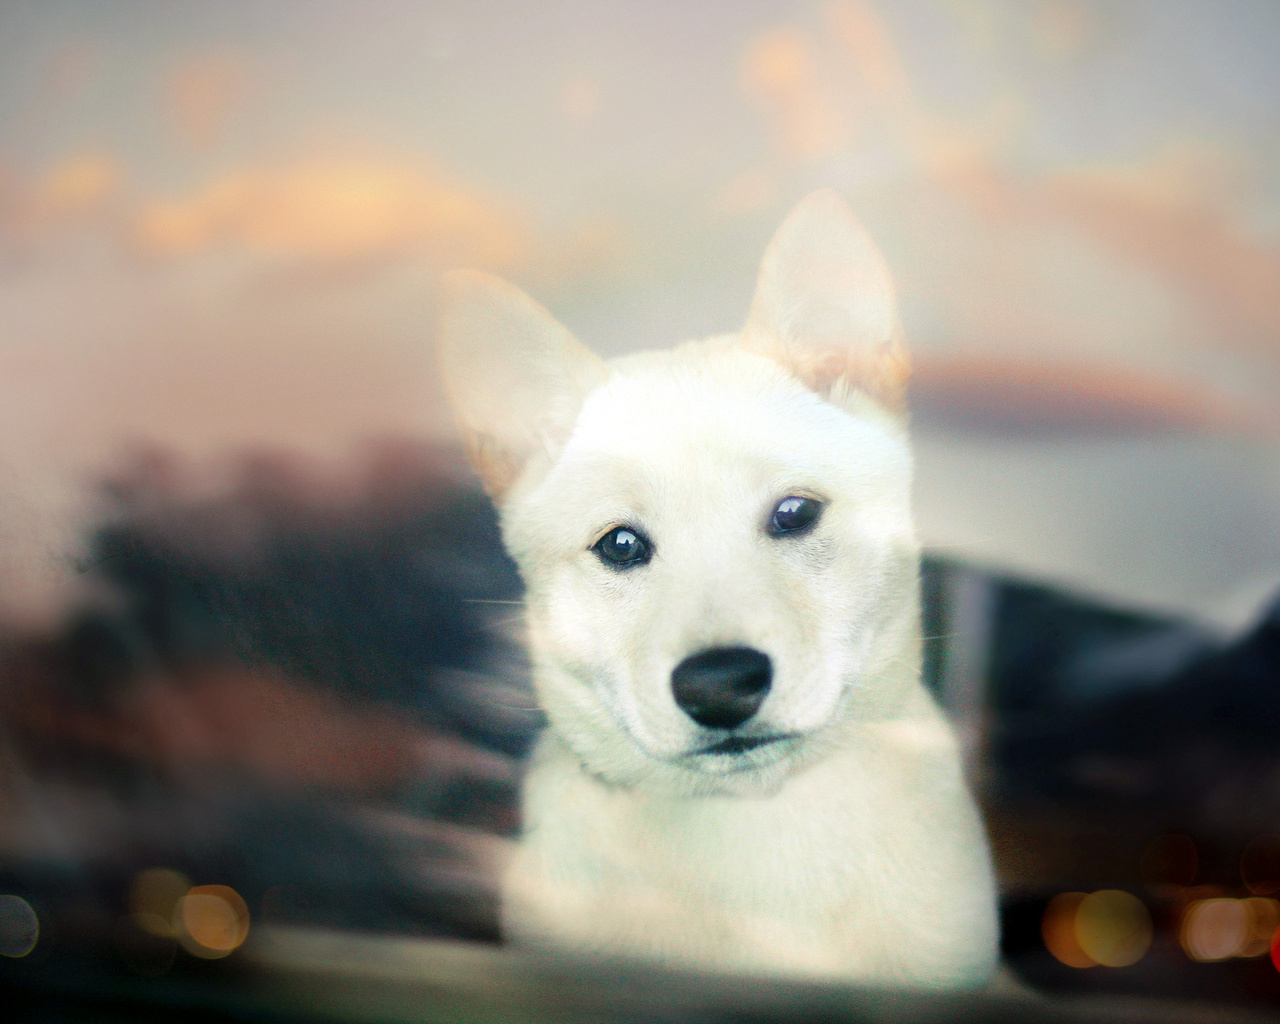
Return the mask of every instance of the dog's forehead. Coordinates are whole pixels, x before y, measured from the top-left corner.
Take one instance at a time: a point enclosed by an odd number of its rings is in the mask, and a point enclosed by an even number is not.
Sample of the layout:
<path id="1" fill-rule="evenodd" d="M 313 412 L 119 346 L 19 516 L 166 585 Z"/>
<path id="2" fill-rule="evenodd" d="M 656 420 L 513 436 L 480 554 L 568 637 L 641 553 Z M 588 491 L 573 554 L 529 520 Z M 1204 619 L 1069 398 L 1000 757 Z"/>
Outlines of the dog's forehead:
<path id="1" fill-rule="evenodd" d="M 895 461 L 905 456 L 905 436 L 888 415 L 852 416 L 816 395 L 771 360 L 733 348 L 718 339 L 663 352 L 647 353 L 615 361 L 609 380 L 586 400 L 565 453 L 567 458 L 617 458 L 656 466 L 730 460 L 745 471 L 767 472 L 769 468 L 862 464 Z"/>
<path id="2" fill-rule="evenodd" d="M 842 508 L 868 522 L 909 523 L 911 461 L 904 423 L 868 402 L 867 414 L 848 412 L 817 396 L 770 359 L 713 343 L 699 343 L 664 352 L 627 357 L 612 364 L 609 379 L 585 399 L 573 432 L 547 471 L 501 508 L 507 547 L 522 565 L 580 552 L 611 525 L 624 522 L 663 533 L 662 544 L 672 543 L 671 527 L 679 523 L 679 537 L 708 539 L 708 529 L 726 543 L 742 534 L 736 527 L 720 536 L 726 522 L 753 529 L 768 502 L 799 491 L 839 501 Z"/>

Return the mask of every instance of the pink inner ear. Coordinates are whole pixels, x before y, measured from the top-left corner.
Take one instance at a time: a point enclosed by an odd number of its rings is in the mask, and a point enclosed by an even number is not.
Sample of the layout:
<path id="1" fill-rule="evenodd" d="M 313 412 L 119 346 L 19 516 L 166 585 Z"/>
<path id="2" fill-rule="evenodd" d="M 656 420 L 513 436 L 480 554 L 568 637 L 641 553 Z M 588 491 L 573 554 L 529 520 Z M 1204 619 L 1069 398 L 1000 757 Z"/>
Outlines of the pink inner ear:
<path id="1" fill-rule="evenodd" d="M 838 319 L 828 317 L 825 332 L 791 333 L 785 340 L 773 333 L 749 327 L 742 335 L 743 347 L 778 363 L 809 389 L 839 404 L 844 393 L 852 390 L 867 394 L 893 412 L 905 412 L 906 385 L 909 374 L 909 360 L 898 332 L 876 346 L 849 346 L 846 335 L 837 327 Z"/>
<path id="2" fill-rule="evenodd" d="M 519 463 L 511 454 L 499 445 L 491 435 L 476 434 L 466 438 L 466 447 L 469 459 L 480 477 L 486 493 L 497 503 L 514 482 L 519 473 Z"/>

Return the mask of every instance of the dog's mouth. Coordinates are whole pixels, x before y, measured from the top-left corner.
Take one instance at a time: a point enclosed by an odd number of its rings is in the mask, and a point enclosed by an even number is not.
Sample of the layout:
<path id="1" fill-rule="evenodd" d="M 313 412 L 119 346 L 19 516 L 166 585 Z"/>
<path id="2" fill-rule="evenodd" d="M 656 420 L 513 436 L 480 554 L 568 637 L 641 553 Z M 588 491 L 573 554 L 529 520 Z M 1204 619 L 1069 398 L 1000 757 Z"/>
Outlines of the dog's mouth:
<path id="1" fill-rule="evenodd" d="M 742 754 L 768 745 L 794 738 L 789 733 L 763 736 L 735 736 L 727 738 L 711 745 L 693 751 L 693 755 L 708 755 L 717 756 Z"/>

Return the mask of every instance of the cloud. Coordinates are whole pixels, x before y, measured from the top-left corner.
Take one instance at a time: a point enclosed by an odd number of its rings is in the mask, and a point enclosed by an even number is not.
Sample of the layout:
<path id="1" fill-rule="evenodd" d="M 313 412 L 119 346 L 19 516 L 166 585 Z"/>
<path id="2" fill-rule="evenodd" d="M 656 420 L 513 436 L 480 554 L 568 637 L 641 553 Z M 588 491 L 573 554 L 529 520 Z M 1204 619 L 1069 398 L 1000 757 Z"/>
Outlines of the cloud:
<path id="1" fill-rule="evenodd" d="M 1240 339 L 1275 355 L 1280 334 L 1280 247 L 1249 236 L 1232 206 L 1232 162 L 1226 154 L 1215 154 L 1202 147 L 1179 147 L 1155 160 L 1138 166 L 1087 169 L 1053 176 L 1044 183 L 1044 202 L 1053 213 L 1078 225 L 1119 254 L 1164 276 L 1179 293 L 1197 298 L 1228 330 L 1222 332 L 1223 340 Z"/>
<path id="2" fill-rule="evenodd" d="M 11 225 L 26 230 L 51 227 L 101 214 L 119 196 L 123 179 L 122 169 L 114 158 L 100 153 L 84 153 L 55 163 L 31 181 L 10 180 L 5 188 L 4 216 Z"/>
<path id="3" fill-rule="evenodd" d="M 314 263 L 360 261 L 389 257 L 427 256 L 437 260 L 500 268 L 515 264 L 522 258 L 527 242 L 514 214 L 496 200 L 474 188 L 447 181 L 413 164 L 338 159 L 305 161 L 289 167 L 242 171 L 219 178 L 188 198 L 145 206 L 137 220 L 137 238 L 147 252 L 164 256 L 181 256 L 226 248 L 256 256 Z"/>
<path id="4" fill-rule="evenodd" d="M 944 159 L 946 149 L 935 149 L 929 163 L 935 182 L 967 203 L 979 217 L 986 239 L 1002 238 L 1004 247 L 1020 246 L 1025 255 L 1018 267 L 1027 271 L 1033 254 L 1064 227 L 1090 247 L 1072 257 L 1078 265 L 1125 267 L 1143 275 L 1165 300 L 1178 308 L 1179 337 L 1196 346 L 1211 350 L 1230 349 L 1274 359 L 1280 351 L 1280 244 L 1250 231 L 1242 202 L 1245 173 L 1242 155 L 1201 143 L 1178 142 L 1149 160 L 1064 169 L 1022 178 L 1006 172 L 975 148 L 966 159 Z M 1126 320 L 1142 305 L 1132 295 L 1126 304 L 1113 306 L 1113 316 Z"/>
<path id="5" fill-rule="evenodd" d="M 841 142 L 844 134 L 844 121 L 820 80 L 810 44 L 802 34 L 789 28 L 773 28 L 757 36 L 746 49 L 743 65 L 744 89 L 770 119 L 778 148 L 786 157 L 805 161 L 827 154 Z"/>
<path id="6" fill-rule="evenodd" d="M 1103 436 L 1211 432 L 1274 436 L 1280 429 L 1280 415 L 1208 393 L 1204 387 L 1096 363 L 988 357 L 935 355 L 918 360 L 911 379 L 912 410 L 927 424 L 968 432 L 1031 436 Z"/>
<path id="7" fill-rule="evenodd" d="M 837 37 L 853 59 L 855 68 L 868 91 L 882 101 L 898 105 L 911 101 L 912 89 L 901 55 L 881 15 L 867 4 L 844 0 L 829 4 L 826 11 L 828 20 Z"/>
<path id="8" fill-rule="evenodd" d="M 171 118 L 181 140 L 194 150 L 206 149 L 214 143 L 248 93 L 248 69 L 243 59 L 229 54 L 200 54 L 186 57 L 173 68 L 166 83 L 165 97 Z"/>
<path id="9" fill-rule="evenodd" d="M 90 152 L 59 160 L 33 176 L 6 173 L 0 167 L 0 264 L 7 268 L 31 264 L 34 259 L 46 261 L 80 251 L 77 241 L 100 235 L 116 242 L 124 208 L 123 172 L 116 159 L 101 153 Z"/>
<path id="10" fill-rule="evenodd" d="M 785 194 L 780 172 L 824 166 L 848 177 L 850 168 L 860 167 L 863 177 L 883 177 L 887 172 L 947 179 L 993 162 L 1022 122 L 1024 111 L 1014 96 L 997 96 L 969 117 L 938 117 L 921 102 L 889 25 L 874 6 L 855 0 L 835 0 L 824 7 L 821 36 L 778 25 L 758 35 L 748 44 L 743 61 L 743 87 L 748 97 L 767 118 L 776 144 L 767 169 L 748 169 L 724 185 L 715 205 L 726 213 L 758 210 L 764 194 Z M 758 186 L 767 177 L 769 189 Z"/>

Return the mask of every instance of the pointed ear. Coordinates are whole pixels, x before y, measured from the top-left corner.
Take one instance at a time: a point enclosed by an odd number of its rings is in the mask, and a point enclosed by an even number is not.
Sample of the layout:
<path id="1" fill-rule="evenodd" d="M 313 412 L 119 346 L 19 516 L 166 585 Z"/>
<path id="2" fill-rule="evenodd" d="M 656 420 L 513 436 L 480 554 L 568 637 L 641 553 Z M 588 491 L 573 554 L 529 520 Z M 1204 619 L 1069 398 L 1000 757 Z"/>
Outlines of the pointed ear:
<path id="1" fill-rule="evenodd" d="M 843 404 L 854 390 L 864 392 L 894 411 L 903 411 L 908 365 L 900 331 L 893 285 L 882 256 L 842 198 L 831 189 L 812 194 L 795 208 L 776 233 L 764 256 L 748 321 L 741 338 L 744 346 L 781 363 L 806 385 L 837 404 Z"/>
<path id="2" fill-rule="evenodd" d="M 605 378 L 604 363 L 577 342 L 545 309 L 516 287 L 493 276 L 473 271 L 454 271 L 443 279 L 438 338 L 440 364 L 446 389 L 471 460 L 491 497 L 499 501 L 531 461 L 540 457 L 552 462 L 571 432 L 585 396 Z"/>

